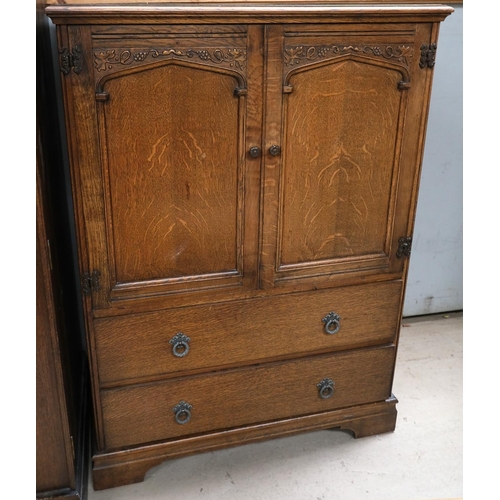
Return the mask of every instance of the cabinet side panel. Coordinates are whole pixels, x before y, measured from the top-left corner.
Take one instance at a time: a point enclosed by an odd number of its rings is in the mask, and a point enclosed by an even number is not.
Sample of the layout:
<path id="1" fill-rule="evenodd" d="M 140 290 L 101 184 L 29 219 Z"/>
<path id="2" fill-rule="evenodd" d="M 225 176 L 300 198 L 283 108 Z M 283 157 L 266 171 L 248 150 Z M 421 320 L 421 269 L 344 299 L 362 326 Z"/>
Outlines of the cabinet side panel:
<path id="1" fill-rule="evenodd" d="M 36 268 L 36 487 L 39 492 L 54 490 L 61 488 L 74 487 L 75 481 L 68 444 L 69 430 L 63 386 L 62 375 L 57 338 L 54 304 L 52 300 L 52 286 L 50 282 L 50 267 L 45 229 L 43 218 L 40 181 L 38 174 L 38 156 L 37 158 L 37 189 Z"/>

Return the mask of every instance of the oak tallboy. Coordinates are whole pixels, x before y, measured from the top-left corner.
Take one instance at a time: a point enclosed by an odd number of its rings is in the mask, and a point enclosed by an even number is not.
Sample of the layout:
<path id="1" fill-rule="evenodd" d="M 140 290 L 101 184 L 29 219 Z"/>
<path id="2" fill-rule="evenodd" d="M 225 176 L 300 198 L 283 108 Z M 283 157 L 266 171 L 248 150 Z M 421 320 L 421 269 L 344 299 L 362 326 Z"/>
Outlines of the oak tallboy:
<path id="1" fill-rule="evenodd" d="M 92 463 L 95 490 L 143 480 L 146 470 L 168 458 L 315 429 L 341 427 L 358 437 L 395 430 L 397 401 L 391 391 L 439 24 L 453 9 L 444 5 L 313 2 L 197 3 L 68 2 L 46 8 L 57 28 L 93 394 L 96 440 Z"/>

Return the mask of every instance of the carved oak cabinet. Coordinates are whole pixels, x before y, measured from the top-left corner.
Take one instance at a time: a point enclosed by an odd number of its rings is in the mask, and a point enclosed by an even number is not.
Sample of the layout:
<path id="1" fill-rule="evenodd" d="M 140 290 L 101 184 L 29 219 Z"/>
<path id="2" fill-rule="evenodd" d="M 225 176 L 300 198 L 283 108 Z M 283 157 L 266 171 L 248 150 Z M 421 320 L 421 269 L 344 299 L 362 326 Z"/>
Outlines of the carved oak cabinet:
<path id="1" fill-rule="evenodd" d="M 143 480 L 146 470 L 168 458 L 315 429 L 341 427 L 358 437 L 395 430 L 397 401 L 391 391 L 439 24 L 453 9 L 441 5 L 302 3 L 163 3 L 157 4 L 68 2 L 48 7 L 47 12 L 57 26 L 80 263 L 92 381 L 96 439 L 92 465 L 95 490 Z"/>

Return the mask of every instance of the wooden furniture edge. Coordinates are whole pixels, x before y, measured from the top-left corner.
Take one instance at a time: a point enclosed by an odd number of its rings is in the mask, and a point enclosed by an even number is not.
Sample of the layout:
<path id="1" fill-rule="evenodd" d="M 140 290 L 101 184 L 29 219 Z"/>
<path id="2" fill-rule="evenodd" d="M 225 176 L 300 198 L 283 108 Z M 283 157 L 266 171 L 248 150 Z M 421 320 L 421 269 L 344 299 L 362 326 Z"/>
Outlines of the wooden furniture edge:
<path id="1" fill-rule="evenodd" d="M 45 499 L 49 500 L 85 500 L 87 497 L 87 489 L 88 477 L 90 466 L 90 436 L 91 432 L 90 421 L 91 416 L 89 407 L 90 403 L 89 388 L 89 371 L 86 362 L 82 360 L 80 386 L 79 403 L 78 434 L 76 435 L 75 450 L 77 454 L 76 458 L 75 477 L 75 488 L 65 488 L 54 490 L 37 492 L 36 498 L 39 500 Z"/>

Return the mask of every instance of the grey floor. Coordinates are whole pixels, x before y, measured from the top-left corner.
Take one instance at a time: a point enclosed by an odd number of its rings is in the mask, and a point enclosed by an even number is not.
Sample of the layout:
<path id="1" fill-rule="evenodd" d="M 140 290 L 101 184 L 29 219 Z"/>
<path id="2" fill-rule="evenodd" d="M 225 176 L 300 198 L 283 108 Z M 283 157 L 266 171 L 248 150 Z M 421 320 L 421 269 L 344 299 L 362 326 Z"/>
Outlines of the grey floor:
<path id="1" fill-rule="evenodd" d="M 230 500 L 429 500 L 462 498 L 462 431 L 462 314 L 454 313 L 407 319 L 403 323 L 393 390 L 399 400 L 396 432 L 356 440 L 346 431 L 320 431 L 168 461 L 150 470 L 143 483 L 94 492 L 90 478 L 88 500 L 151 500 L 156 499 L 189 500 L 205 499 Z"/>

